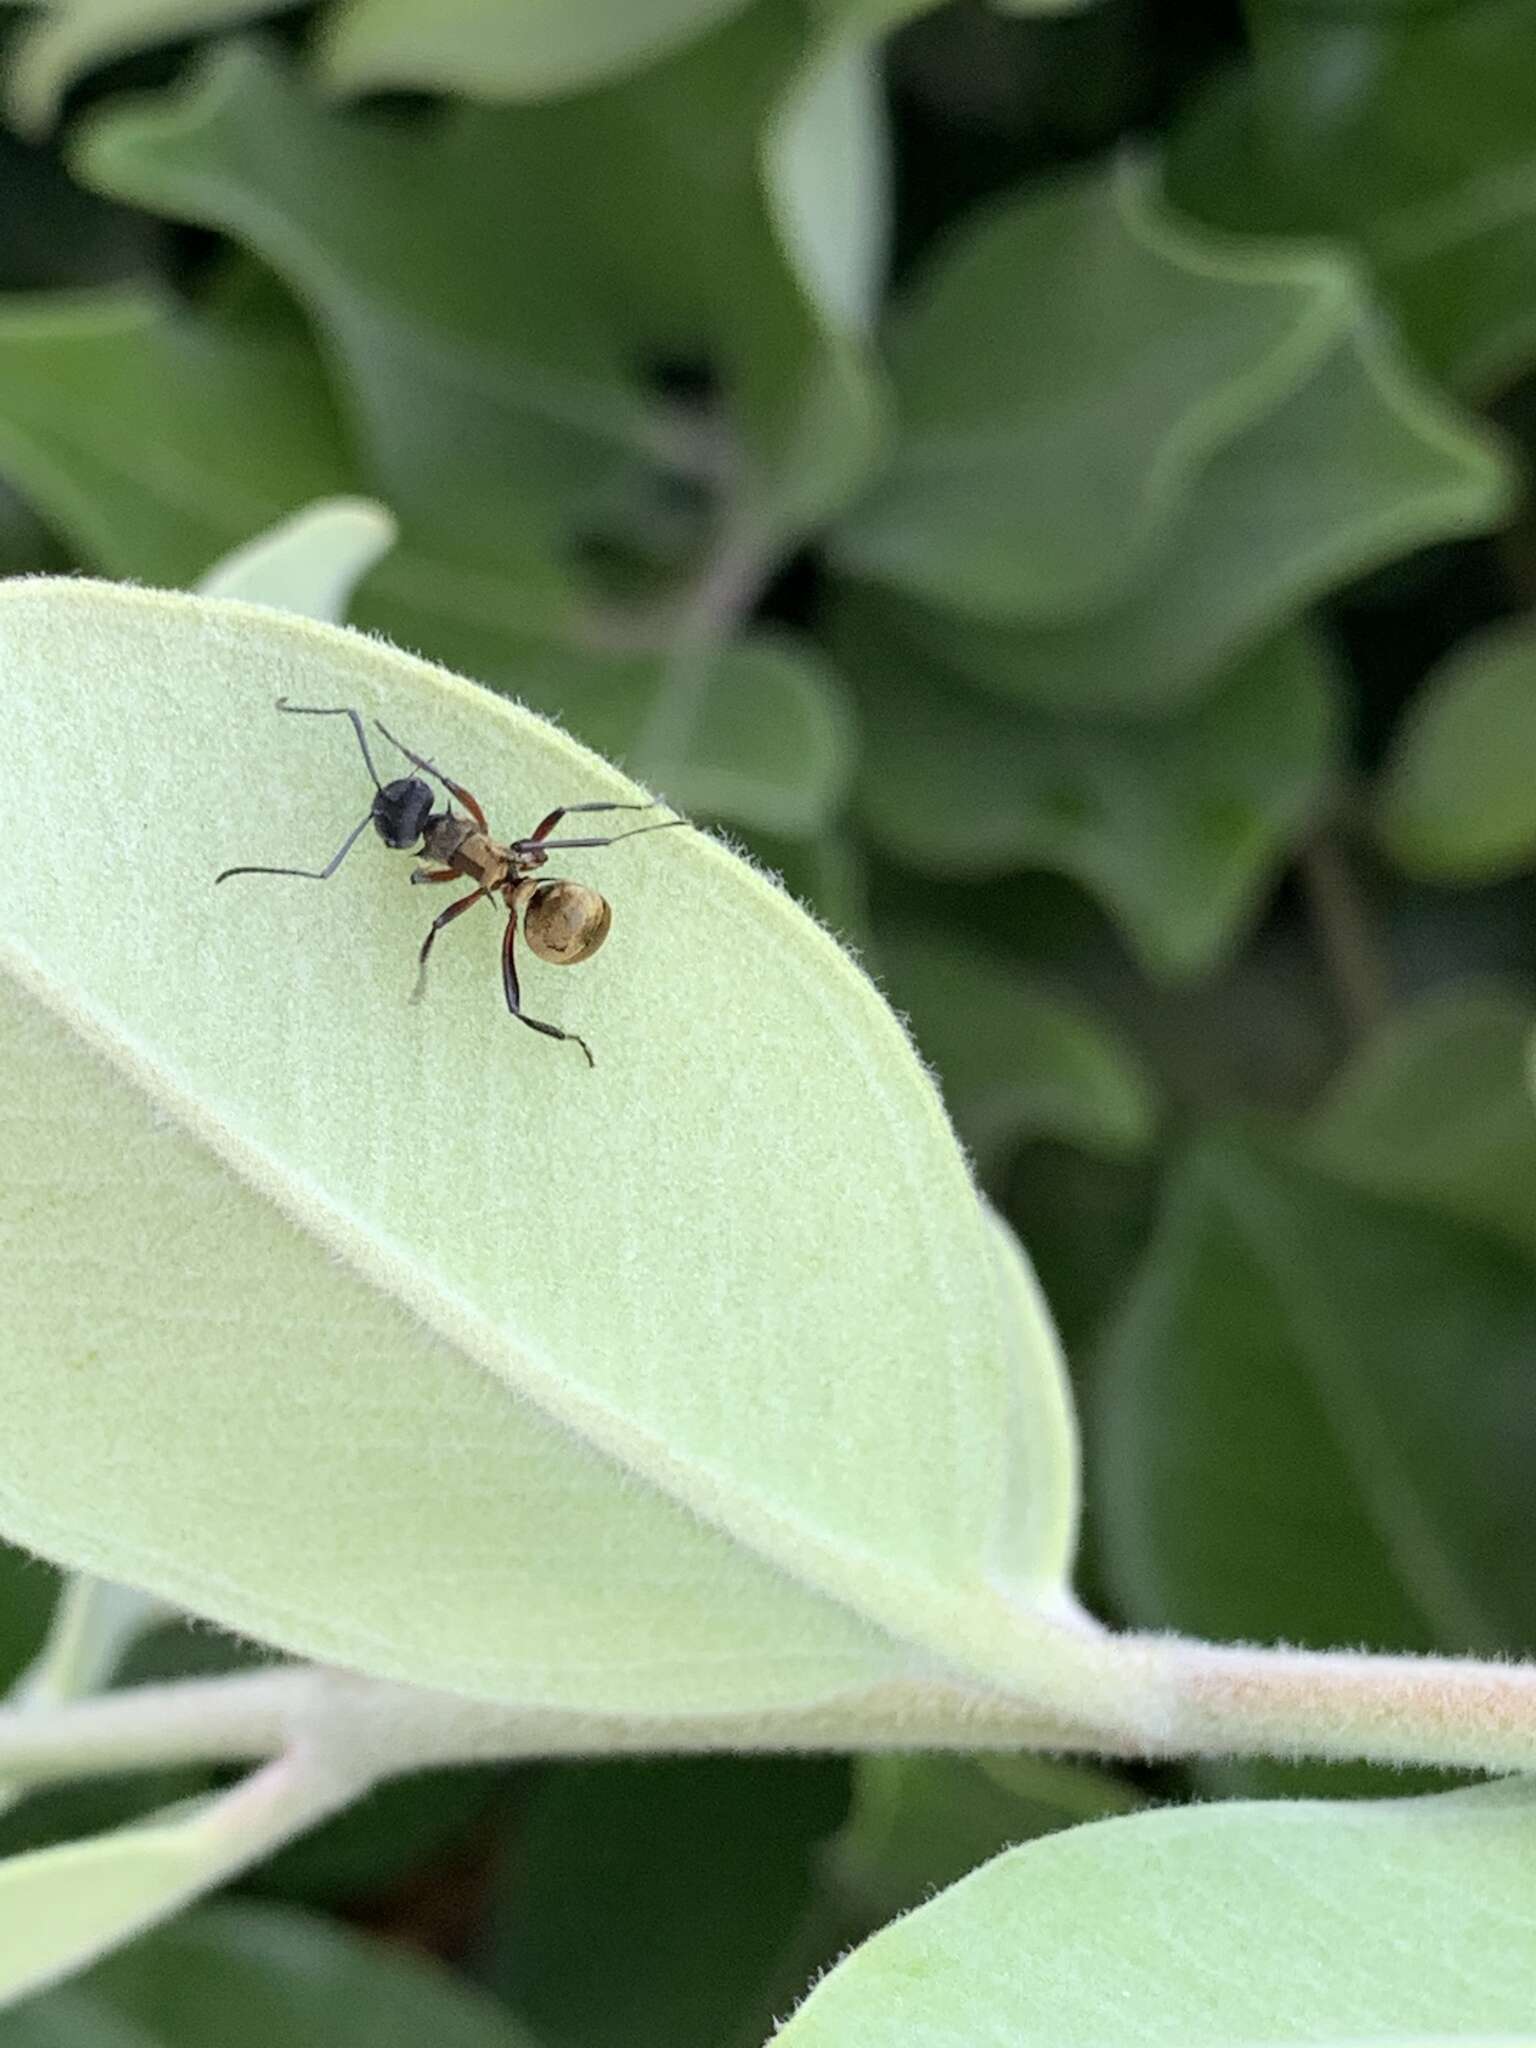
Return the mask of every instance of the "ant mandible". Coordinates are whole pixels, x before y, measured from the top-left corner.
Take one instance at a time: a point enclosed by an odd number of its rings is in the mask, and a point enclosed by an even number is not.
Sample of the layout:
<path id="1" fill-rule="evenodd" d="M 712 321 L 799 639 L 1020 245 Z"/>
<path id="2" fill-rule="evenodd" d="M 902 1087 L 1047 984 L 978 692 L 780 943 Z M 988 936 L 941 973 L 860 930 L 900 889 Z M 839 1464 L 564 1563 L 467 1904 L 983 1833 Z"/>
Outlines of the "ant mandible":
<path id="1" fill-rule="evenodd" d="M 401 742 L 376 719 L 379 732 L 423 775 L 435 779 L 470 815 L 462 818 L 449 807 L 435 811 L 433 791 L 419 775 L 381 783 L 370 752 L 361 715 L 353 708 L 297 706 L 280 697 L 276 708 L 303 715 L 340 716 L 350 719 L 375 792 L 370 808 L 322 870 L 249 866 L 227 868 L 215 877 L 215 884 L 238 874 L 271 874 L 326 881 L 333 876 L 370 822 L 390 850 L 414 851 L 440 865 L 413 869 L 411 883 L 431 885 L 466 879 L 476 886 L 434 920 L 419 951 L 417 982 L 411 1000 L 418 1001 L 424 991 L 427 962 L 439 932 L 475 904 L 500 894 L 509 912 L 502 944 L 502 984 L 510 1014 L 536 1032 L 576 1043 L 593 1067 L 591 1051 L 581 1037 L 523 1012 L 514 953 L 519 915 L 528 944 L 536 956 L 553 965 L 576 964 L 592 957 L 605 941 L 612 922 L 611 906 L 600 893 L 584 885 L 555 877 L 533 880 L 552 851 L 606 847 L 623 838 L 688 823 L 679 817 L 604 837 L 549 839 L 558 822 L 572 814 L 647 809 L 653 804 L 592 802 L 561 806 L 550 812 L 527 837 L 505 844 L 490 837 L 485 814 L 475 797 Z"/>

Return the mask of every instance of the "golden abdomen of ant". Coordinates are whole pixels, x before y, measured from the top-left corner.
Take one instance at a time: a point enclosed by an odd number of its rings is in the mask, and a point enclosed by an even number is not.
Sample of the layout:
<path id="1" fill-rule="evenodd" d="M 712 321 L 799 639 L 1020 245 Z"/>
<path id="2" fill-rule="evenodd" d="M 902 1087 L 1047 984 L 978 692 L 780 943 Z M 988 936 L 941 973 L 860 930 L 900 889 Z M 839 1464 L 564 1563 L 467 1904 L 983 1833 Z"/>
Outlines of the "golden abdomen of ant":
<path id="1" fill-rule="evenodd" d="M 528 891 L 522 929 L 534 955 L 549 964 L 564 965 L 577 964 L 591 958 L 605 942 L 612 923 L 611 905 L 599 892 L 585 885 L 567 881 L 552 881 L 537 885 L 524 881 L 508 892 L 509 899 Z"/>

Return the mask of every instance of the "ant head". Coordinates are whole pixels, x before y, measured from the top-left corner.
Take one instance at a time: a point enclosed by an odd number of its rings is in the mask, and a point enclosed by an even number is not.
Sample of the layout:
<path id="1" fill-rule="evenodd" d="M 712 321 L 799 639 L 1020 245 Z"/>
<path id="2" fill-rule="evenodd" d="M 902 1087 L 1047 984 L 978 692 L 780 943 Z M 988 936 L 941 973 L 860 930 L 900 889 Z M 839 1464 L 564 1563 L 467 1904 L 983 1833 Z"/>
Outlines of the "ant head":
<path id="1" fill-rule="evenodd" d="M 393 850 L 410 850 L 419 842 L 433 808 L 433 795 L 427 783 L 415 777 L 394 780 L 380 788 L 374 800 L 372 811 L 374 825 L 384 843 Z"/>

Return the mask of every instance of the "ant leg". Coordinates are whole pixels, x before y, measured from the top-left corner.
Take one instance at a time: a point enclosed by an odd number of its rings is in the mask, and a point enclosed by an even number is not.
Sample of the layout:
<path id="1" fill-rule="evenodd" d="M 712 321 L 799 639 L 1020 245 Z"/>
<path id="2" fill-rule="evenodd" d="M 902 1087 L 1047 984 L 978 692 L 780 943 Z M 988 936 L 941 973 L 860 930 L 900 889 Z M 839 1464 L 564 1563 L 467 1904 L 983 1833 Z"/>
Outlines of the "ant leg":
<path id="1" fill-rule="evenodd" d="M 216 885 L 234 874 L 265 874 L 291 876 L 322 881 L 330 878 L 337 870 L 354 844 L 374 818 L 371 810 L 350 833 L 327 865 L 321 871 L 310 871 L 284 867 L 246 866 L 232 867 L 220 872 L 214 879 Z"/>
<path id="2" fill-rule="evenodd" d="M 462 878 L 459 871 L 451 868 L 430 869 L 423 867 L 418 867 L 411 872 L 410 880 L 413 885 L 438 884 L 449 882 Z"/>
<path id="3" fill-rule="evenodd" d="M 444 775 L 434 764 L 420 756 L 402 743 L 382 725 L 382 721 L 374 720 L 380 731 L 405 758 L 422 771 L 438 780 L 451 795 L 459 800 L 482 830 L 488 829 L 485 813 L 473 795 Z"/>
<path id="4" fill-rule="evenodd" d="M 422 945 L 418 957 L 418 976 L 410 1001 L 415 1003 L 420 1001 L 424 992 L 427 962 L 440 930 L 484 897 L 487 892 L 478 888 L 449 907 L 434 920 Z"/>
<path id="5" fill-rule="evenodd" d="M 544 840 L 549 832 L 566 816 L 578 813 L 607 812 L 622 810 L 642 810 L 656 807 L 666 800 L 655 799 L 645 803 L 603 803 L 597 802 L 568 805 L 559 807 L 546 816 L 522 844 L 527 845 L 536 844 Z"/>
<path id="6" fill-rule="evenodd" d="M 520 991 L 515 962 L 516 916 L 515 910 L 509 915 L 503 939 L 502 960 L 504 992 L 510 1014 L 529 1028 L 557 1040 L 569 1040 L 579 1046 L 590 1068 L 595 1068 L 595 1062 L 587 1043 L 577 1035 L 527 1015 L 521 1008 Z"/>
<path id="7" fill-rule="evenodd" d="M 351 721 L 367 768 L 377 790 L 382 787 L 367 744 L 362 720 L 357 710 L 347 707 L 311 707 L 294 705 L 283 696 L 276 700 L 276 708 L 283 711 L 304 715 L 345 716 Z"/>
<path id="8" fill-rule="evenodd" d="M 683 818 L 675 818 L 661 823 L 634 828 L 606 837 L 588 837 L 545 840 L 541 842 L 535 839 L 513 842 L 512 851 L 521 853 L 541 847 L 546 851 L 598 848 L 606 847 L 625 839 L 645 833 L 689 825 L 690 821 Z"/>

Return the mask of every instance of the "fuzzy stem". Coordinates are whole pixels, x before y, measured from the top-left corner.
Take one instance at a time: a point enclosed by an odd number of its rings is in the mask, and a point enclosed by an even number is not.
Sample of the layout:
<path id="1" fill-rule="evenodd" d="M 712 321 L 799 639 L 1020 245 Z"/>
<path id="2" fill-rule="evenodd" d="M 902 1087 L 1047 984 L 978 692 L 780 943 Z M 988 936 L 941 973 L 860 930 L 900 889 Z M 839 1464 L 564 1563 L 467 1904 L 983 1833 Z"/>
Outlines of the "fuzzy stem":
<path id="1" fill-rule="evenodd" d="M 505 1707 L 318 1668 L 296 1666 L 214 1680 L 129 1689 L 77 1704 L 0 1711 L 0 1772 L 32 1784 L 174 1762 L 270 1757 L 292 1749 L 345 1757 L 361 1783 L 437 1763 L 657 1752 L 1036 1749 L 1135 1758 L 1217 1755 L 1305 1756 L 1497 1770 L 1536 1769 L 1536 1665 L 1220 1646 L 1172 1636 L 1102 1636 L 1080 1716 L 1048 1711 L 1024 1698 L 937 1679 L 898 1680 L 795 1711 L 642 1717 Z"/>
<path id="2" fill-rule="evenodd" d="M 1211 1645 L 1172 1638 L 1124 1640 L 1128 1651 L 1146 1658 L 1150 1674 L 1169 1685 L 1175 1700 L 1170 1753 L 1300 1756 L 1499 1771 L 1536 1769 L 1536 1664 Z"/>

